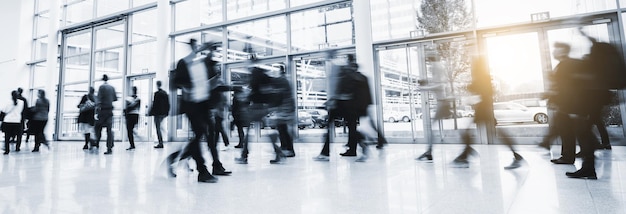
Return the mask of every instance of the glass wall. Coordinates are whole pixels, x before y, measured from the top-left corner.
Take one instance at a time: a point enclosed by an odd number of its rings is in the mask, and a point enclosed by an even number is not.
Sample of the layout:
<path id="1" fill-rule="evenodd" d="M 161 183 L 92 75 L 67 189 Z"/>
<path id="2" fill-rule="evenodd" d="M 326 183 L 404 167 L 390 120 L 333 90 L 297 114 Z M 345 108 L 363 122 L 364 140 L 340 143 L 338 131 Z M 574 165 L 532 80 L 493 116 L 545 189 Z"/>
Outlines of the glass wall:
<path id="1" fill-rule="evenodd" d="M 129 74 L 133 74 L 152 73 L 166 68 L 158 68 L 154 57 L 158 54 L 156 45 L 156 30 L 154 27 L 156 24 L 156 10 L 149 10 L 138 13 L 132 15 L 131 20 L 132 20 L 131 29 L 132 35 L 130 39 L 129 50 L 130 54 L 129 63 L 130 65 Z"/>
<path id="2" fill-rule="evenodd" d="M 318 50 L 334 47 L 350 46 L 354 44 L 354 28 L 351 10 L 351 3 L 341 3 L 333 5 L 290 14 L 291 22 L 291 36 L 292 52 L 296 52 Z"/>
<path id="3" fill-rule="evenodd" d="M 227 27 L 228 43 L 229 52 L 239 53 L 236 58 L 232 58 L 231 60 L 236 61 L 247 59 L 247 54 L 254 54 L 260 58 L 287 54 L 287 35 L 286 16 L 277 16 L 275 17 L 260 19 L 230 26 Z"/>
<path id="4" fill-rule="evenodd" d="M 68 3 L 66 7 L 65 14 L 66 25 L 70 25 L 74 23 L 78 23 L 86 21 L 94 18 L 94 0 L 85 0 L 83 1 L 76 1 L 72 3 Z"/>
<path id="5" fill-rule="evenodd" d="M 122 11 L 128 9 L 130 5 L 130 1 L 126 0 L 97 0 L 97 11 L 96 13 L 97 17 L 100 17 L 112 14 L 112 13 Z"/>
<path id="6" fill-rule="evenodd" d="M 286 1 L 282 0 L 227 0 L 227 17 L 229 20 L 246 17 L 250 16 L 264 13 L 278 10 L 286 8 Z"/>
<path id="7" fill-rule="evenodd" d="M 181 2 L 174 5 L 175 11 L 173 15 L 175 15 L 175 30 L 180 30 L 212 24 L 223 21 L 222 0 L 186 0 L 188 1 Z"/>

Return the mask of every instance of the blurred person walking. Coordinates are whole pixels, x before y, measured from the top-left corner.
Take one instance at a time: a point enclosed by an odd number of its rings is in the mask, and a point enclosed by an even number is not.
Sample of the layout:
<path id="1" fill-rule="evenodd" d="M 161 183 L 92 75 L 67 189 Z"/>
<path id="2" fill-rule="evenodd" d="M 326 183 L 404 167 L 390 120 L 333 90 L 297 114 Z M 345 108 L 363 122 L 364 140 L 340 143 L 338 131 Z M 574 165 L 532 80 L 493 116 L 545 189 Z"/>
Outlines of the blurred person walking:
<path id="1" fill-rule="evenodd" d="M 30 110 L 28 102 L 26 98 L 22 95 L 24 90 L 20 87 L 17 88 L 18 99 L 22 101 L 23 101 L 24 105 L 22 111 L 21 109 L 21 114 L 20 129 L 19 134 L 14 138 L 16 142 L 21 144 L 23 135 L 24 133 L 26 121 L 31 115 L 32 117 Z"/>
<path id="2" fill-rule="evenodd" d="M 77 107 L 79 108 L 79 114 L 78 119 L 79 129 L 84 135 L 85 139 L 85 143 L 83 147 L 84 150 L 89 149 L 89 145 L 91 137 L 95 135 L 94 130 L 95 118 L 94 120 L 96 102 L 96 98 L 94 94 L 94 88 L 89 86 L 89 92 L 82 97 L 80 102 Z"/>
<path id="3" fill-rule="evenodd" d="M 467 87 L 469 91 L 479 96 L 480 100 L 475 106 L 475 113 L 474 122 L 479 127 L 481 126 L 486 127 L 494 120 L 493 111 L 491 107 L 493 104 L 493 87 L 491 81 L 491 77 L 488 71 L 486 61 L 483 56 L 478 56 L 474 58 L 472 65 L 472 82 Z M 470 145 L 473 143 L 469 133 L 471 129 L 467 129 L 462 135 L 462 140 L 466 146 L 462 153 L 453 160 L 452 165 L 454 167 L 465 168 L 469 167 L 468 157 L 476 152 Z M 501 137 L 502 142 L 510 149 L 513 155 L 513 162 L 509 165 L 504 167 L 504 169 L 513 169 L 521 167 L 524 160 L 522 156 L 515 151 L 513 139 L 507 133 L 500 129 L 496 129 L 497 134 Z"/>
<path id="4" fill-rule="evenodd" d="M 19 99 L 19 95 L 17 91 L 12 91 L 11 93 L 12 101 L 3 108 L 0 114 L 2 115 L 1 118 L 2 120 L 1 129 L 4 134 L 5 143 L 4 150 L 4 155 L 9 154 L 11 138 L 15 137 L 20 133 L 22 117 L 22 110 L 24 107 L 24 102 Z M 22 142 L 18 141 L 16 143 L 15 151 L 19 153 L 21 143 Z"/>
<path id="5" fill-rule="evenodd" d="M 34 107 L 32 111 L 32 118 L 30 122 L 31 127 L 29 127 L 35 135 L 35 144 L 34 148 L 31 152 L 38 152 L 41 144 L 43 144 L 49 148 L 49 145 L 45 137 L 44 131 L 48 121 L 48 117 L 50 106 L 50 102 L 45 96 L 45 91 L 42 89 L 38 89 L 38 98 Z"/>
<path id="6" fill-rule="evenodd" d="M 210 103 L 209 104 L 210 92 L 215 84 L 216 78 L 210 78 L 210 70 L 213 65 L 210 57 L 199 56 L 200 52 L 210 49 L 211 44 L 205 43 L 198 47 L 196 39 L 190 39 L 189 45 L 192 50 L 191 53 L 177 62 L 174 80 L 173 84 L 178 88 L 181 88 L 183 92 L 183 98 L 181 102 L 181 112 L 186 115 L 190 123 L 194 135 L 184 148 L 176 151 L 166 157 L 166 163 L 168 168 L 168 172 L 171 177 L 176 177 L 172 164 L 180 160 L 182 156 L 185 159 L 188 155 L 195 160 L 198 173 L 198 182 L 213 183 L 219 181 L 207 170 L 200 146 L 200 141 L 202 137 L 207 135 Z M 209 142 L 211 138 L 207 136 Z"/>
<path id="7" fill-rule="evenodd" d="M 250 68 L 250 79 L 249 86 L 251 90 L 248 99 L 251 102 L 247 109 L 246 117 L 249 122 L 256 122 L 256 124 L 261 124 L 264 117 L 269 114 L 274 114 L 277 119 L 277 124 L 294 122 L 295 105 L 290 97 L 292 92 L 289 88 L 283 88 L 286 86 L 279 83 L 283 80 L 268 75 L 269 70 L 260 67 L 253 64 L 258 60 L 252 54 L 247 64 Z M 285 162 L 285 155 L 276 143 L 279 133 L 272 133 L 269 135 L 275 154 L 275 158 L 269 161 L 272 164 L 279 164 Z M 247 164 L 249 152 L 249 133 L 250 126 L 248 126 L 248 130 L 244 139 L 242 152 L 240 157 L 234 160 L 240 164 Z"/>
<path id="8" fill-rule="evenodd" d="M 125 150 L 134 150 L 135 148 L 134 138 L 135 132 L 134 130 L 139 121 L 139 111 L 141 104 L 141 99 L 137 95 L 137 87 L 133 85 L 132 90 L 132 94 L 126 98 L 125 103 L 124 115 L 126 120 L 126 129 L 129 141 L 130 147 Z"/>
<path id="9" fill-rule="evenodd" d="M 427 57 L 427 62 L 431 64 L 431 72 L 434 77 L 430 80 L 423 80 L 419 81 L 420 85 L 418 90 L 431 91 L 434 95 L 436 102 L 436 109 L 435 114 L 431 119 L 431 123 L 430 130 L 428 130 L 428 148 L 426 152 L 419 156 L 416 160 L 423 161 L 432 161 L 432 149 L 434 141 L 435 141 L 432 126 L 435 122 L 440 123 L 442 119 L 450 117 L 451 109 L 450 100 L 445 97 L 444 69 L 439 56 L 435 53 L 430 53 L 430 56 Z"/>
<path id="10" fill-rule="evenodd" d="M 154 94 L 153 102 L 148 115 L 154 117 L 154 120 L 158 142 L 158 144 L 153 148 L 163 148 L 162 124 L 163 120 L 168 116 L 170 109 L 169 97 L 167 93 L 162 88 L 162 84 L 161 80 L 156 82 L 157 90 Z"/>
<path id="11" fill-rule="evenodd" d="M 233 94 L 233 99 L 231 107 L 231 111 L 233 119 L 231 126 L 231 130 L 235 128 L 237 129 L 237 131 L 239 142 L 234 148 L 242 148 L 245 140 L 246 135 L 244 132 L 244 127 L 249 127 L 250 123 L 245 117 L 246 112 L 248 107 L 250 103 L 247 98 L 248 94 L 247 89 L 242 89 L 240 90 L 235 90 Z"/>
<path id="12" fill-rule="evenodd" d="M 94 127 L 96 136 L 91 148 L 99 148 L 99 142 L 101 138 L 102 134 L 102 130 L 105 126 L 107 130 L 107 139 L 106 141 L 107 151 L 103 154 L 108 155 L 112 154 L 112 149 L 114 146 L 114 135 L 112 130 L 113 126 L 113 102 L 118 100 L 115 89 L 114 87 L 108 84 L 109 77 L 105 73 L 101 79 L 105 82 L 99 87 L 96 102 L 96 116 L 95 127 Z"/>

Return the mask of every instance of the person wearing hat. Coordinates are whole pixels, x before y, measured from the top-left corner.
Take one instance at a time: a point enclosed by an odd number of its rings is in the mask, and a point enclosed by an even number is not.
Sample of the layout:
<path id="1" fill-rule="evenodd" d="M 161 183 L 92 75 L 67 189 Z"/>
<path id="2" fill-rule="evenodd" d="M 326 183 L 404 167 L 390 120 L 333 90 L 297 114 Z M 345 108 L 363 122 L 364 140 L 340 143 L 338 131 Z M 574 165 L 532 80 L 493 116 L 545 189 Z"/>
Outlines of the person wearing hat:
<path id="1" fill-rule="evenodd" d="M 107 151 L 103 154 L 107 155 L 112 154 L 112 149 L 114 145 L 113 141 L 114 137 L 112 129 L 113 123 L 113 102 L 118 100 L 115 89 L 114 87 L 108 84 L 108 77 L 105 73 L 101 79 L 105 82 L 99 87 L 96 102 L 96 116 L 95 129 L 96 137 L 95 141 L 91 147 L 99 148 L 99 142 L 101 138 L 101 132 L 103 127 L 107 127 Z"/>

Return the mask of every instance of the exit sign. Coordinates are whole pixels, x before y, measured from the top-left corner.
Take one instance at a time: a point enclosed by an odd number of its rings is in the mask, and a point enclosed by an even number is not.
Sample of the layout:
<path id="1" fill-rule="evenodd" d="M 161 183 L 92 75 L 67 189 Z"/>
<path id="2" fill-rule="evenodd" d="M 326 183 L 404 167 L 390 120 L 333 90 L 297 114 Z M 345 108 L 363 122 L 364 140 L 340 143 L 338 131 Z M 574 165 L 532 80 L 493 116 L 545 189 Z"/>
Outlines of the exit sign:
<path id="1" fill-rule="evenodd" d="M 548 21 L 550 18 L 549 12 L 542 12 L 538 13 L 535 13 L 531 14 L 531 21 L 534 22 Z"/>

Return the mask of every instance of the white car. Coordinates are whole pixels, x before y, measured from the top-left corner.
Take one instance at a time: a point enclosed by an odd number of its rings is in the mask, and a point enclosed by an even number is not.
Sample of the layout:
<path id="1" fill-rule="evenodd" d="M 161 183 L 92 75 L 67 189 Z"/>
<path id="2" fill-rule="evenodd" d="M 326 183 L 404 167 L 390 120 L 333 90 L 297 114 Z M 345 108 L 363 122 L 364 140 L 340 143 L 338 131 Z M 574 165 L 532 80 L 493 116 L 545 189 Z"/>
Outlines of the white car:
<path id="1" fill-rule="evenodd" d="M 540 124 L 544 124 L 548 123 L 548 116 L 546 107 L 534 107 L 530 108 L 517 103 L 509 102 L 500 102 L 493 104 L 494 110 L 494 115 L 496 123 L 509 122 L 536 122 Z"/>
<path id="2" fill-rule="evenodd" d="M 383 117 L 384 121 L 391 122 L 397 122 L 401 121 L 405 122 L 409 122 L 411 121 L 410 116 L 406 113 L 401 112 L 397 111 L 390 111 L 386 110 L 388 111 L 383 111 Z"/>

